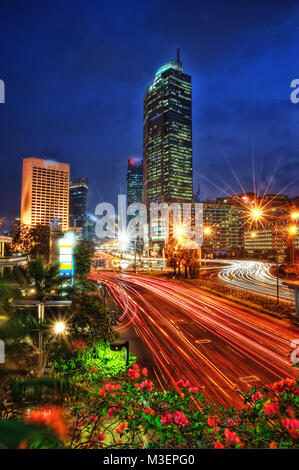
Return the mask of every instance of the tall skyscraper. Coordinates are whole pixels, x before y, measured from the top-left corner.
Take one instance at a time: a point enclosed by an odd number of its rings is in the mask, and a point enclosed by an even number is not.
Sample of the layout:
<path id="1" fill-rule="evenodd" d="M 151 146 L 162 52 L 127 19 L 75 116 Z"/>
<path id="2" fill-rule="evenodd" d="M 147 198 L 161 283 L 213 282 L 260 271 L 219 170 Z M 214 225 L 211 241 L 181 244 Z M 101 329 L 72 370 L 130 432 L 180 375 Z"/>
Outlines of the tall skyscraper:
<path id="1" fill-rule="evenodd" d="M 127 182 L 127 202 L 128 206 L 133 203 L 138 202 L 142 202 L 143 175 L 143 166 L 142 161 L 138 161 L 138 160 L 134 158 L 128 159 Z"/>
<path id="2" fill-rule="evenodd" d="M 144 98 L 143 151 L 143 201 L 146 205 L 151 202 L 192 202 L 193 189 L 192 178 L 192 112 L 191 89 L 191 77 L 183 72 L 183 68 L 178 49 L 177 54 L 177 59 L 171 61 L 160 67 L 155 76 L 153 83 L 147 87 Z"/>
<path id="3" fill-rule="evenodd" d="M 70 183 L 70 226 L 75 227 L 84 227 L 88 221 L 87 217 L 88 207 L 88 178 L 82 177 L 77 179 Z"/>
<path id="4" fill-rule="evenodd" d="M 31 226 L 42 225 L 48 225 L 55 220 L 60 222 L 61 226 L 64 231 L 68 231 L 69 215 L 69 182 L 70 168 L 69 164 L 52 161 L 44 159 L 30 158 L 24 158 L 23 163 L 22 190 L 21 207 L 21 223 Z"/>

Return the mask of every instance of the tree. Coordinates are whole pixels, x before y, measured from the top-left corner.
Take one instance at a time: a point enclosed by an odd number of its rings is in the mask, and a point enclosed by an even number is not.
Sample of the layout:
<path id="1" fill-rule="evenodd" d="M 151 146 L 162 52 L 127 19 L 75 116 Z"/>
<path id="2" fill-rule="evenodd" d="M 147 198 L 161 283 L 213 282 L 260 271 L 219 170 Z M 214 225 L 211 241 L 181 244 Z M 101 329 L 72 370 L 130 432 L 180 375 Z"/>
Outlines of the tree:
<path id="1" fill-rule="evenodd" d="M 74 250 L 74 276 L 77 282 L 86 279 L 90 271 L 92 263 L 92 259 L 94 254 L 94 245 L 88 242 L 82 242 L 76 246 Z"/>
<path id="2" fill-rule="evenodd" d="M 77 339 L 78 338 L 85 341 L 91 345 L 95 343 L 98 340 L 109 340 L 113 338 L 113 327 L 115 323 L 105 303 L 97 293 L 87 293 L 83 291 L 75 290 L 73 294 L 72 305 L 69 309 L 68 317 L 69 333 L 70 337 Z"/>
<path id="3" fill-rule="evenodd" d="M 30 227 L 22 223 L 14 236 L 11 247 L 13 252 L 18 252 L 30 255 L 34 257 L 38 257 L 42 256 L 46 262 L 49 260 L 50 240 L 50 227 L 43 225 L 38 225 L 34 227 Z"/>
<path id="4" fill-rule="evenodd" d="M 55 264 L 51 264 L 45 265 L 42 258 L 38 257 L 28 263 L 28 267 L 25 269 L 21 267 L 15 271 L 15 277 L 19 285 L 25 289 L 30 290 L 29 292 L 30 296 L 42 302 L 59 297 L 64 291 L 63 285 L 67 279 L 65 276 L 61 276 L 59 270 L 59 265 Z"/>

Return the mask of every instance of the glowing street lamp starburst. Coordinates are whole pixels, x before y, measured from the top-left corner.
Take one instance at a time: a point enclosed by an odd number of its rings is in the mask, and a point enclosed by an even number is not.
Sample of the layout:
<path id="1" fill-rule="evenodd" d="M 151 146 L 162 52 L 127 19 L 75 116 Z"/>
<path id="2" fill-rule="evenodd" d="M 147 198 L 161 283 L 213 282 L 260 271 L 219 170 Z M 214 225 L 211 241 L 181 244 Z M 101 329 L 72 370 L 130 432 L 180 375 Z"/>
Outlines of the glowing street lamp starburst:
<path id="1" fill-rule="evenodd" d="M 66 327 L 65 323 L 62 321 L 58 321 L 54 324 L 53 331 L 55 335 L 60 335 L 64 334 Z"/>

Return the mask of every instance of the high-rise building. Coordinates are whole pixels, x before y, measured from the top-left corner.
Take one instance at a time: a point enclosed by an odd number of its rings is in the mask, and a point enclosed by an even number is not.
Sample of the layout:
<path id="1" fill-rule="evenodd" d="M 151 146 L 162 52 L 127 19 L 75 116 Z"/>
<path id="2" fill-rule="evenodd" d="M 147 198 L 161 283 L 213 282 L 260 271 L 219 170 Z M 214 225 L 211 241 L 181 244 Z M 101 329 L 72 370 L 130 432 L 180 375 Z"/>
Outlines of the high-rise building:
<path id="1" fill-rule="evenodd" d="M 84 227 L 88 221 L 87 217 L 88 207 L 88 178 L 82 177 L 77 179 L 70 183 L 70 226 L 75 227 Z"/>
<path id="2" fill-rule="evenodd" d="M 243 246 L 245 215 L 246 217 L 246 210 L 238 201 L 233 198 L 217 198 L 216 200 L 203 202 L 203 222 L 204 226 L 203 239 L 203 250 L 209 253 L 232 256 L 238 255 Z"/>
<path id="3" fill-rule="evenodd" d="M 133 158 L 128 158 L 127 181 L 127 202 L 128 206 L 133 203 L 138 202 L 142 202 L 143 177 L 143 166 L 142 161 L 138 161 L 137 159 Z"/>
<path id="4" fill-rule="evenodd" d="M 52 161 L 44 159 L 30 158 L 23 158 L 23 164 L 22 187 L 21 210 L 21 223 L 32 227 L 38 225 L 48 225 L 54 221 L 58 221 L 64 231 L 68 230 L 69 216 L 69 182 L 70 168 L 69 164 Z"/>
<path id="5" fill-rule="evenodd" d="M 193 190 L 192 175 L 192 113 L 191 90 L 191 76 L 184 73 L 178 50 L 177 59 L 168 62 L 158 69 L 152 84 L 147 87 L 144 98 L 143 148 L 143 201 L 146 205 L 151 202 L 192 202 Z"/>

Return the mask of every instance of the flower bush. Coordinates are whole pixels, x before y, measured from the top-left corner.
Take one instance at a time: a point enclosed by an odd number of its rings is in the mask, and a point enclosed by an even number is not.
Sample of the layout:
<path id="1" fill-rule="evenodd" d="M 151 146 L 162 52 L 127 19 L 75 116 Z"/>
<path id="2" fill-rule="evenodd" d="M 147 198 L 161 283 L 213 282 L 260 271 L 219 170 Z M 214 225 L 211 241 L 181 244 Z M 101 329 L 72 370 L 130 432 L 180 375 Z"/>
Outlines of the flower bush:
<path id="1" fill-rule="evenodd" d="M 75 408 L 72 413 L 75 419 L 72 435 L 68 445 L 75 448 L 176 448 L 180 447 L 201 448 L 292 448 L 299 446 L 299 424 L 298 415 L 299 387 L 295 380 L 287 378 L 273 384 L 265 386 L 258 390 L 253 387 L 249 393 L 243 393 L 244 407 L 240 409 L 218 407 L 208 402 L 198 387 L 194 387 L 188 382 L 178 381 L 174 390 L 163 392 L 156 390 L 150 380 L 146 377 L 147 371 L 134 364 L 128 371 L 128 380 L 115 384 L 107 383 L 104 388 L 87 390 L 89 401 L 84 406 Z"/>
<path id="2" fill-rule="evenodd" d="M 269 385 L 263 386 L 258 390 L 253 387 L 248 393 L 242 393 L 244 404 L 240 409 L 219 407 L 207 401 L 200 387 L 195 387 L 188 381 L 179 380 L 173 389 L 165 392 L 157 390 L 147 375 L 148 371 L 134 363 L 127 373 L 127 377 L 117 382 L 102 383 L 100 388 L 92 384 L 83 383 L 81 387 L 83 397 L 71 410 L 69 404 L 63 408 L 49 406 L 33 410 L 24 417 L 23 424 L 27 426 L 25 437 L 20 433 L 13 436 L 17 448 L 53 448 L 53 439 L 56 438 L 56 446 L 79 449 L 84 448 L 98 449 L 105 448 L 211 448 L 216 449 L 231 448 L 235 449 L 250 448 L 299 448 L 299 384 L 294 379 L 286 378 Z M 2 430 L 0 421 L 0 446 L 7 445 L 7 431 Z M 37 438 L 36 431 L 39 427 L 41 432 Z M 232 393 L 241 393 L 234 390 Z"/>

